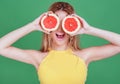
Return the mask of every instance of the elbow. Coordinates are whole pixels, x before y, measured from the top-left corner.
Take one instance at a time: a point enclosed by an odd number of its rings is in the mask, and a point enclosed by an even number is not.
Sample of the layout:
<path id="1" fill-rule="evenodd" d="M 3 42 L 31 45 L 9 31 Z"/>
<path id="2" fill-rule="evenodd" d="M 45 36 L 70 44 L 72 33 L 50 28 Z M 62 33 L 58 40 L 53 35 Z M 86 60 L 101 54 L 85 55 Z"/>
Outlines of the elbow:
<path id="1" fill-rule="evenodd" d="M 118 53 L 120 53 L 120 46 L 117 46 Z"/>
<path id="2" fill-rule="evenodd" d="M 0 46 L 0 51 L 3 51 L 1 50 L 6 49 L 1 47 Z"/>
<path id="3" fill-rule="evenodd" d="M 3 50 L 5 47 L 2 45 L 0 45 L 0 50 Z"/>
<path id="4" fill-rule="evenodd" d="M 116 52 L 120 53 L 120 45 L 117 45 L 111 44 L 116 47 Z"/>
<path id="5" fill-rule="evenodd" d="M 13 46 L 3 47 L 5 46 L 0 46 L 0 50 L 3 50 L 7 48 L 11 47 Z"/>
<path id="6" fill-rule="evenodd" d="M 119 45 L 118 51 L 120 54 L 120 47 Z"/>

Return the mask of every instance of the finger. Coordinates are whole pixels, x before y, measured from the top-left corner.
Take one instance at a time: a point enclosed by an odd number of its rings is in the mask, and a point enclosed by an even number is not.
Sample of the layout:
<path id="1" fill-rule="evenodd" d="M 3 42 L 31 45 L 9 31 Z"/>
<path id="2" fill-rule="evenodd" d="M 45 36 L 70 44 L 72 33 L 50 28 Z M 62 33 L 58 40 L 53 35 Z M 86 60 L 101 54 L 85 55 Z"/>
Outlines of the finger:
<path id="1" fill-rule="evenodd" d="M 34 22 L 37 27 L 40 26 L 41 28 L 41 21 L 42 17 L 46 15 L 48 13 L 44 13 L 38 17 Z"/>
<path id="2" fill-rule="evenodd" d="M 74 14 L 71 15 L 74 16 L 83 21 L 85 20 L 80 16 L 74 13 Z"/>
<path id="3" fill-rule="evenodd" d="M 48 31 L 41 29 L 41 31 L 47 34 L 50 34 L 51 32 L 52 31 Z"/>
<path id="4" fill-rule="evenodd" d="M 53 11 L 49 11 L 46 13 L 50 14 L 53 14 Z"/>
<path id="5" fill-rule="evenodd" d="M 44 33 L 49 34 L 50 34 L 50 31 L 44 31 Z"/>
<path id="6" fill-rule="evenodd" d="M 70 34 L 70 36 L 75 36 L 77 34 Z"/>
<path id="7" fill-rule="evenodd" d="M 83 27 L 84 26 L 83 22 L 84 24 L 84 19 L 83 21 L 82 17 L 79 16 L 74 13 L 73 15 L 72 13 L 72 16 L 77 18 L 80 22 L 81 26 Z"/>
<path id="8" fill-rule="evenodd" d="M 43 14 L 39 16 L 39 17 L 35 20 L 39 22 L 43 16 L 47 15 L 47 13 L 43 13 Z"/>

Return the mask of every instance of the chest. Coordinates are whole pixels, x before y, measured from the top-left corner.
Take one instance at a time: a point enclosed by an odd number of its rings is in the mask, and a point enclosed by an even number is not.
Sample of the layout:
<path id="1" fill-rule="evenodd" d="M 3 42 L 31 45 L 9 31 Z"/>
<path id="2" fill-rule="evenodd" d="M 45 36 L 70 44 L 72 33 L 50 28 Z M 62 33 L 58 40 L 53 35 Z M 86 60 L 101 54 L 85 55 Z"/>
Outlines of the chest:
<path id="1" fill-rule="evenodd" d="M 76 56 L 72 54 L 54 54 L 50 55 L 50 53 L 48 56 L 44 58 L 39 67 L 38 74 L 39 74 L 39 78 L 42 80 L 43 79 L 51 81 L 52 80 L 53 82 L 56 78 L 57 76 L 57 80 L 64 80 L 62 79 L 70 80 L 74 81 L 74 82 L 82 80 L 85 80 L 86 76 L 87 70 L 86 66 L 83 60 Z"/>

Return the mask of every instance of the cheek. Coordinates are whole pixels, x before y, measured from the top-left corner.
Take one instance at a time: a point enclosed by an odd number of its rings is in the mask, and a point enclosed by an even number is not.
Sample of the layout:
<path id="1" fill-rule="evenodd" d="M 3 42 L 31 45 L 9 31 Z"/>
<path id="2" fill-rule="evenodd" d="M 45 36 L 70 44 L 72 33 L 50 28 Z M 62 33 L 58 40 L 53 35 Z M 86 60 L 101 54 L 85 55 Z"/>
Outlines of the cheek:
<path id="1" fill-rule="evenodd" d="M 50 35 L 51 39 L 54 40 L 55 40 L 56 35 L 55 34 L 53 31 Z"/>
<path id="2" fill-rule="evenodd" d="M 66 38 L 69 42 L 70 36 L 69 35 L 66 35 Z"/>
<path id="3" fill-rule="evenodd" d="M 56 32 L 53 32 L 50 34 L 51 40 L 56 42 L 59 41 L 59 42 L 61 41 L 57 40 Z M 63 41 L 68 42 L 70 38 L 70 35 L 66 34 L 65 35 L 65 36 L 63 40 Z"/>

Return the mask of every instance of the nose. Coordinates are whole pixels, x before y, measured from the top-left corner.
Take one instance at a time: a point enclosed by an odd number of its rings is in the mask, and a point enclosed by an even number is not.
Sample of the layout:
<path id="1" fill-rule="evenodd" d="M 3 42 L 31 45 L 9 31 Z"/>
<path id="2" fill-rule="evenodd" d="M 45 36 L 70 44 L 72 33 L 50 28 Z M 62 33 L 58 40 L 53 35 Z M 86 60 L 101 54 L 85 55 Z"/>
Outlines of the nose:
<path id="1" fill-rule="evenodd" d="M 60 27 L 56 30 L 59 32 L 64 32 L 62 28 L 62 26 L 58 26 Z"/>
<path id="2" fill-rule="evenodd" d="M 61 32 L 65 32 L 64 31 L 62 27 L 62 24 L 60 23 L 58 28 L 57 31 Z"/>

